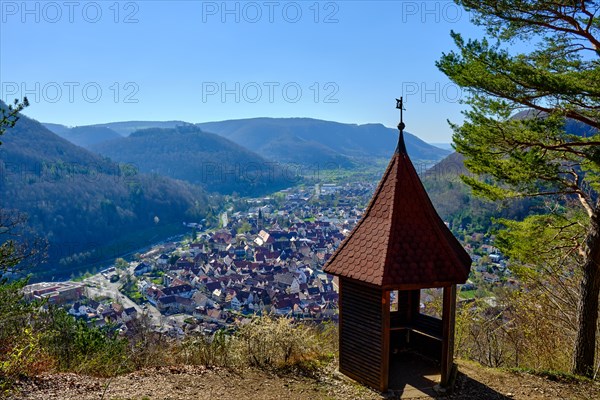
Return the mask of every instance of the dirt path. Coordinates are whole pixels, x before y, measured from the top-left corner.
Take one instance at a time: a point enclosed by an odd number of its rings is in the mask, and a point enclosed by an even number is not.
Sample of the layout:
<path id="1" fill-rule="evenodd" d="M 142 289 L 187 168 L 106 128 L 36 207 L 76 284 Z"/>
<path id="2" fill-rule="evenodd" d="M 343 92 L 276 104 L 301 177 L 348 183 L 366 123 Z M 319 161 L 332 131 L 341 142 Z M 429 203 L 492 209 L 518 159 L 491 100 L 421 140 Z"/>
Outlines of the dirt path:
<path id="1" fill-rule="evenodd" d="M 228 400 L 279 399 L 291 400 L 302 399 L 378 399 L 391 398 L 369 390 L 337 374 L 327 374 L 318 380 L 307 378 L 288 376 L 282 377 L 254 370 L 237 373 L 222 369 L 207 369 L 203 367 L 177 366 L 145 370 L 118 377 L 112 380 L 80 376 L 73 374 L 49 374 L 21 384 L 21 393 L 10 398 L 16 400 L 26 399 L 41 400 L 97 400 L 101 399 L 122 400 L 174 400 L 211 399 Z M 600 383 L 573 383 L 557 382 L 541 377 L 523 373 L 514 373 L 484 368 L 475 364 L 460 361 L 456 393 L 446 398 L 453 399 L 535 399 L 600 399 Z"/>
<path id="2" fill-rule="evenodd" d="M 544 377 L 524 373 L 508 372 L 496 369 L 486 368 L 471 362 L 459 361 L 459 375 L 457 379 L 456 392 L 451 398 L 462 399 L 530 399 L 534 400 L 551 399 L 572 399 L 591 400 L 600 399 L 600 382 L 591 383 L 554 381 Z"/>
<path id="3" fill-rule="evenodd" d="M 298 377 L 282 377 L 254 370 L 235 372 L 222 369 L 207 369 L 203 367 L 179 366 L 139 371 L 113 379 L 113 380 L 85 377 L 74 374 L 54 374 L 44 375 L 23 385 L 21 394 L 13 399 L 32 399 L 47 400 L 51 399 L 96 400 L 101 399 L 105 386 L 109 386 L 103 399 L 124 399 L 147 400 L 163 399 L 176 400 L 207 399 L 232 400 L 269 399 L 355 399 L 359 398 L 372 399 L 380 399 L 381 397 L 358 385 L 350 384 L 338 379 L 325 377 L 322 381 Z"/>

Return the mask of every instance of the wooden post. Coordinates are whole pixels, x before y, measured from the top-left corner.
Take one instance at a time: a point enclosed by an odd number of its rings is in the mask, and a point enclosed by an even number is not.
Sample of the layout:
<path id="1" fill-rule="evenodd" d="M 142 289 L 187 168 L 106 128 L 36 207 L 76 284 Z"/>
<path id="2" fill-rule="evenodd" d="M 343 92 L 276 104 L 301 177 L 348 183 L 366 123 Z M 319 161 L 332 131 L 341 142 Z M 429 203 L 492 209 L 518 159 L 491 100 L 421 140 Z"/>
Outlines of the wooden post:
<path id="1" fill-rule="evenodd" d="M 338 369 L 341 373 L 343 369 L 341 363 L 343 351 L 342 345 L 343 335 L 343 303 L 342 299 L 343 293 L 342 278 L 338 278 Z"/>
<path id="2" fill-rule="evenodd" d="M 453 367 L 454 347 L 455 310 L 456 308 L 456 285 L 452 285 L 443 288 L 443 312 L 442 316 L 443 332 L 442 352 L 441 373 L 441 378 L 440 385 L 443 387 L 447 387 Z"/>

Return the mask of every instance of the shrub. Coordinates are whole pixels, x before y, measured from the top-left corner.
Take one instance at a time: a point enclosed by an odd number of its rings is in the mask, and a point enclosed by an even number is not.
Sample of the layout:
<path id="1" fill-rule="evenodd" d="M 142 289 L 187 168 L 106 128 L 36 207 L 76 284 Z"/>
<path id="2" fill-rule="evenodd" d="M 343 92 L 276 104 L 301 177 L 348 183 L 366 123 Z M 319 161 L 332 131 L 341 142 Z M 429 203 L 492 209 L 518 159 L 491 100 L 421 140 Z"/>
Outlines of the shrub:
<path id="1" fill-rule="evenodd" d="M 110 326 L 104 328 L 90 327 L 84 320 L 76 320 L 62 309 L 50 308 L 47 314 L 47 325 L 42 337 L 42 343 L 48 353 L 55 359 L 58 371 L 72 371 L 80 373 L 103 376 L 111 376 L 130 369 L 129 356 L 127 350 L 127 343 L 125 339 L 118 338 Z"/>
<path id="2" fill-rule="evenodd" d="M 324 324 L 320 328 L 297 322 L 290 318 L 277 318 L 270 316 L 257 316 L 249 323 L 240 327 L 235 333 L 229 334 L 224 330 L 219 330 L 211 337 L 200 335 L 187 338 L 177 347 L 177 357 L 179 362 L 187 364 L 241 368 L 248 367 L 254 367 L 266 370 L 282 370 L 294 368 L 307 372 L 314 372 L 325 362 L 332 360 L 337 351 L 337 327 L 333 324 Z"/>
<path id="3" fill-rule="evenodd" d="M 39 373 L 52 367 L 53 361 L 48 357 L 40 343 L 41 334 L 29 328 L 25 328 L 9 345 L 5 342 L 4 352 L 0 358 L 0 393 L 6 393 L 17 379 L 22 377 Z"/>
<path id="4" fill-rule="evenodd" d="M 9 389 L 17 378 L 38 372 L 43 365 L 50 362 L 42 355 L 39 332 L 32 327 L 37 317 L 37 309 L 40 304 L 24 302 L 22 291 L 28 280 L 21 280 L 10 282 L 3 279 L 0 272 L 0 393 Z"/>
<path id="5" fill-rule="evenodd" d="M 146 367 L 153 367 L 171 364 L 177 361 L 172 354 L 174 345 L 172 341 L 166 336 L 154 331 L 152 327 L 152 319 L 148 316 L 144 314 L 131 321 L 128 325 L 130 329 L 128 332 L 129 337 L 128 344 L 129 344 L 128 351 L 130 360 L 134 369 L 140 369 Z"/>
<path id="6" fill-rule="evenodd" d="M 236 334 L 234 345 L 237 353 L 244 364 L 265 369 L 278 369 L 294 367 L 313 371 L 327 356 L 326 349 L 320 344 L 318 330 L 303 323 L 296 323 L 290 318 L 274 318 L 270 316 L 255 317 L 250 323 L 241 327 Z"/>
<path id="7" fill-rule="evenodd" d="M 194 365 L 217 366 L 231 367 L 239 364 L 239 360 L 234 353 L 232 346 L 234 339 L 223 330 L 219 330 L 211 337 L 200 334 L 185 339 L 178 348 L 178 359 L 185 364 Z"/>

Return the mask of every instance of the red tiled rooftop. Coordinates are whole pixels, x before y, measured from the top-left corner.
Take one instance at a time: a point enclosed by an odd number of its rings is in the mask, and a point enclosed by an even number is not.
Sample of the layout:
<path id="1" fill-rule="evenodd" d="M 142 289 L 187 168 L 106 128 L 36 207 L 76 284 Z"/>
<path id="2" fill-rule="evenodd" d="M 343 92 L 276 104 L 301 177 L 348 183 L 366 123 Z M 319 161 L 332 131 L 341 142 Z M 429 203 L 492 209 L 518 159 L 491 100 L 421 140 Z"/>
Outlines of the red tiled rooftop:
<path id="1" fill-rule="evenodd" d="M 401 138 L 401 144 L 391 160 L 362 218 L 326 264 L 324 268 L 325 272 L 388 288 L 406 286 L 433 287 L 465 282 L 469 274 L 471 259 L 459 242 L 448 229 L 435 210 L 406 152 Z"/>

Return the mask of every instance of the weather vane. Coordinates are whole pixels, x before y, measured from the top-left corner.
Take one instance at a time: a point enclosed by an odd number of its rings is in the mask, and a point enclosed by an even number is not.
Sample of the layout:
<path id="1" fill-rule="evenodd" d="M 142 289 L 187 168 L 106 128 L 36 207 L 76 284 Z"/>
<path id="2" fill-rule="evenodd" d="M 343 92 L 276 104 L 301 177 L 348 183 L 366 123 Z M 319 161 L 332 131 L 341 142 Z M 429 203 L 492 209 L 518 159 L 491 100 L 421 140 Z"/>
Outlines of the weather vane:
<path id="1" fill-rule="evenodd" d="M 398 125 L 399 132 L 398 143 L 396 150 L 397 153 L 406 154 L 406 149 L 403 136 L 403 131 L 405 127 L 405 125 L 403 121 L 403 113 L 404 109 L 403 106 L 403 97 L 398 98 L 400 99 L 396 99 L 396 108 L 400 110 L 400 121 Z"/>
<path id="2" fill-rule="evenodd" d="M 400 121 L 398 125 L 398 129 L 401 131 L 403 131 L 405 127 L 405 125 L 403 121 L 403 109 L 404 111 L 403 104 L 403 97 L 398 98 L 400 99 L 396 99 L 396 108 L 400 110 Z"/>

